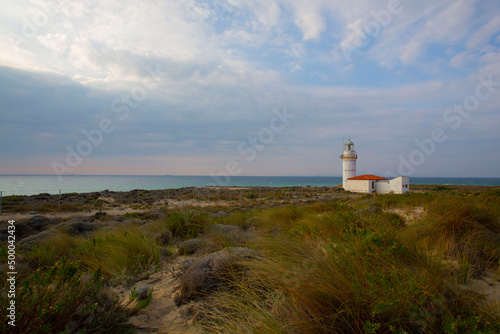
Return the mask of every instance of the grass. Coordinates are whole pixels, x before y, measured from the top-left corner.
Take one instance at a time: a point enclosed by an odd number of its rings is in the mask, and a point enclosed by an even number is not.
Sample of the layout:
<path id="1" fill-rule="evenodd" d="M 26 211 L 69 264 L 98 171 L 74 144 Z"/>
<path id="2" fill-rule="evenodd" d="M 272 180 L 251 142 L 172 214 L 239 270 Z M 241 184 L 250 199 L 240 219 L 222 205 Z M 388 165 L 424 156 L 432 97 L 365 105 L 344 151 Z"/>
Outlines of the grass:
<path id="1" fill-rule="evenodd" d="M 16 297 L 16 326 L 12 327 L 4 321 L 0 326 L 1 332 L 18 333 L 58 333 L 62 332 L 81 333 L 87 332 L 92 333 L 131 333 L 131 328 L 126 323 L 130 314 L 123 308 L 118 305 L 105 290 L 104 282 L 99 270 L 91 274 L 84 274 L 83 266 L 80 262 L 68 260 L 64 258 L 43 270 L 36 270 L 23 280 L 21 284 L 17 286 Z M 0 296 L 0 304 L 2 309 L 6 309 L 9 301 L 6 297 Z"/>
<path id="2" fill-rule="evenodd" d="M 43 213 L 55 212 L 59 211 L 64 212 L 73 212 L 82 211 L 82 208 L 80 199 L 73 201 L 75 202 L 69 203 L 64 201 L 59 204 L 57 199 L 53 199 L 53 200 L 49 202 L 35 198 L 34 206 L 34 210 Z M 33 211 L 33 198 L 26 196 L 7 196 L 2 198 L 2 207 L 4 212 L 29 212 Z M 84 209 L 85 208 L 89 209 L 89 205 L 85 205 Z M 66 198 L 69 196 L 65 196 L 65 200 Z"/>
<path id="3" fill-rule="evenodd" d="M 113 229 L 100 229 L 88 237 L 72 236 L 59 232 L 44 243 L 28 250 L 19 249 L 18 262 L 25 264 L 18 269 L 16 299 L 16 327 L 8 329 L 10 333 L 133 333 L 131 326 L 127 322 L 132 313 L 120 305 L 108 289 L 108 284 L 114 284 L 146 275 L 152 270 L 159 269 L 166 250 L 159 246 L 153 234 L 164 229 L 163 225 L 159 222 L 146 229 L 132 224 Z M 145 299 L 137 302 L 135 311 L 145 308 L 151 302 L 152 292 Z M 0 306 L 6 310 L 9 300 L 0 294 Z M 1 333 L 7 331 L 7 322 L 3 322 L 0 326 Z M 3 259 L 7 257 L 6 248 L 2 247 L 0 254 Z M 5 272 L 2 272 L 2 281 L 6 281 Z"/>
<path id="4" fill-rule="evenodd" d="M 422 205 L 429 208 L 427 218 L 415 227 L 406 227 L 401 216 L 385 212 L 361 214 L 351 206 L 341 202 L 269 209 L 255 214 L 258 218 L 252 221 L 262 236 L 253 245 L 263 256 L 245 264 L 249 269 L 244 276 L 238 275 L 228 281 L 227 287 L 209 298 L 202 316 L 202 325 L 211 333 L 431 333 L 495 333 L 500 331 L 500 316 L 483 303 L 480 295 L 460 287 L 476 271 L 476 262 L 485 268 L 498 269 L 499 201 L 489 198 L 489 208 L 482 204 L 485 198 L 461 198 L 454 194 L 436 197 L 423 194 L 366 198 L 385 207 L 411 207 Z M 462 273 L 458 275 L 442 262 L 444 253 L 466 261 Z M 268 234 L 271 228 L 278 228 L 279 233 Z"/>
<path id="5" fill-rule="evenodd" d="M 85 237 L 71 236 L 60 233 L 48 241 L 51 248 L 58 254 L 62 254 L 79 260 L 87 267 L 91 270 L 101 270 L 103 275 L 107 278 L 112 278 L 115 280 L 120 280 L 127 276 L 133 275 L 139 273 L 144 273 L 159 266 L 162 254 L 162 250 L 155 240 L 138 226 L 130 224 L 126 226 L 109 231 L 105 230 L 100 230 L 96 232 L 90 237 Z"/>
<path id="6" fill-rule="evenodd" d="M 58 203 L 46 203 L 42 205 L 36 205 L 36 202 L 35 204 L 35 210 L 42 213 L 53 212 L 61 211 L 66 212 L 75 212 L 82 211 L 82 207 L 80 203 L 61 203 L 61 205 L 58 205 Z"/>
<path id="7" fill-rule="evenodd" d="M 18 281 L 18 332 L 47 333 L 72 332 L 119 333 L 131 330 L 126 324 L 131 313 L 120 306 L 107 289 L 108 285 L 133 280 L 161 267 L 172 246 L 163 247 L 157 242 L 156 235 L 168 229 L 176 241 L 200 237 L 207 251 L 233 246 L 250 247 L 259 255 L 241 264 L 246 269 L 225 277 L 226 282 L 220 290 L 205 298 L 198 316 L 200 324 L 211 333 L 500 333 L 500 315 L 485 302 L 484 296 L 463 287 L 472 279 L 492 270 L 500 273 L 500 193 L 498 189 L 479 191 L 461 191 L 450 186 L 450 190 L 434 187 L 422 187 L 421 192 L 404 195 L 360 195 L 338 194 L 337 199 L 329 202 L 287 203 L 280 201 L 272 204 L 280 206 L 264 208 L 265 203 L 251 206 L 248 200 L 239 201 L 240 191 L 232 193 L 233 207 L 219 206 L 210 208 L 210 212 L 227 211 L 232 215 L 215 218 L 195 206 L 168 210 L 162 219 L 148 212 L 124 214 L 135 221 L 150 220 L 147 224 L 122 223 L 119 227 L 108 227 L 95 231 L 89 236 L 72 236 L 60 232 L 43 244 L 20 252 L 24 266 L 20 266 Z M 331 188 L 290 189 L 287 198 L 297 195 L 312 198 L 320 193 L 331 194 Z M 212 223 L 241 226 L 242 230 L 229 235 L 207 230 Z M 417 208 L 423 208 L 424 216 L 418 218 L 408 227 L 403 217 L 395 213 L 395 208 L 409 213 Z M 137 302 L 137 293 L 134 289 L 128 298 L 135 303 L 134 312 L 146 308 L 153 298 L 151 289 L 146 299 Z M 286 189 L 275 189 L 275 197 L 285 198 Z M 258 191 L 243 193 L 257 203 Z M 0 256 L 4 261 L 7 256 L 6 247 L 1 247 Z M 269 197 L 271 189 L 262 189 L 261 197 Z M 0 307 L 8 307 L 4 295 L 0 300 Z M 221 200 L 230 197 L 228 191 L 221 191 Z M 0 327 L 0 331 L 6 331 L 5 322 Z M 211 193 L 213 201 L 219 194 Z M 4 271 L 0 278 L 6 282 Z"/>
<path id="8" fill-rule="evenodd" d="M 480 275 L 488 268 L 500 262 L 500 221 L 497 207 L 492 206 L 454 198 L 448 201 L 435 203 L 429 209 L 427 224 L 421 227 L 421 235 L 425 237 L 443 257 L 464 261 L 470 266 L 470 277 L 476 277 Z"/>
<path id="9" fill-rule="evenodd" d="M 194 238 L 205 231 L 208 224 L 209 218 L 207 214 L 190 210 L 186 211 L 179 211 L 173 212 L 170 216 L 166 218 L 165 227 L 171 231 L 173 236 L 179 238 L 183 239 L 187 239 Z"/>

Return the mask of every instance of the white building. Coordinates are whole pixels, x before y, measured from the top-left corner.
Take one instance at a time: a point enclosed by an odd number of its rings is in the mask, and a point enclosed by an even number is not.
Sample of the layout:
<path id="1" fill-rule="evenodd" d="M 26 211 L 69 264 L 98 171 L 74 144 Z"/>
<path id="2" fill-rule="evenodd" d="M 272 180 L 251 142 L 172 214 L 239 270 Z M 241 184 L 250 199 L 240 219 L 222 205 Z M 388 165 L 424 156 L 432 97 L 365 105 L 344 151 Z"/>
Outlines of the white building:
<path id="1" fill-rule="evenodd" d="M 348 191 L 363 193 L 379 193 L 383 194 L 392 193 L 400 194 L 409 192 L 409 176 L 400 176 L 390 180 L 386 178 L 374 175 L 364 175 L 356 176 L 356 161 L 358 157 L 356 152 L 354 150 L 354 143 L 349 139 L 344 145 L 344 152 L 340 157 L 343 162 L 343 188 Z"/>

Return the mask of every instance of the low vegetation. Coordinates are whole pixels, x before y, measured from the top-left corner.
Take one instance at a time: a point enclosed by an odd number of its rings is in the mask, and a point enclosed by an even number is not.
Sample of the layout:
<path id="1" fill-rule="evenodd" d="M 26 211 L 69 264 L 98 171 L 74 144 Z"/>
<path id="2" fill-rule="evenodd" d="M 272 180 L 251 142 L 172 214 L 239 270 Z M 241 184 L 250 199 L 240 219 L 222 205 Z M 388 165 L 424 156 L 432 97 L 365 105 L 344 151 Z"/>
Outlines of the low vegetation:
<path id="1" fill-rule="evenodd" d="M 135 331 L 127 322 L 130 316 L 146 308 L 153 298 L 151 289 L 147 297 L 139 302 L 134 289 L 127 298 L 137 304 L 133 310 L 123 307 L 110 292 L 110 286 L 134 281 L 160 269 L 173 257 L 179 242 L 196 237 L 203 246 L 197 251 L 214 252 L 231 247 L 252 248 L 252 256 L 245 259 L 234 274 L 225 274 L 216 290 L 200 297 L 204 300 L 196 321 L 210 333 L 500 333 L 500 316 L 497 308 L 482 294 L 466 287 L 470 281 L 489 272 L 500 277 L 500 192 L 496 189 L 485 191 L 461 191 L 451 187 L 433 187 L 405 195 L 355 195 L 338 193 L 333 200 L 264 207 L 259 204 L 252 209 L 242 210 L 235 201 L 230 213 L 215 214 L 228 207 L 195 207 L 164 210 L 162 215 L 150 212 L 125 214 L 120 223 L 107 216 L 99 221 L 100 229 L 76 236 L 61 228 L 39 245 L 18 249 L 17 333 L 126 333 Z M 6 309 L 8 300 L 3 293 L 0 297 L 0 308 Z M 7 257 L 7 247 L 1 246 L 0 255 L 3 262 Z M 238 226 L 239 230 L 212 227 L 223 225 Z M 3 320 L 0 331 L 6 331 L 8 325 Z M 5 269 L 0 275 L 3 282 L 7 279 Z M 409 225 L 406 216 L 415 215 Z M 260 196 L 273 196 L 268 192 Z"/>
<path id="2" fill-rule="evenodd" d="M 100 230 L 96 232 L 90 237 L 69 236 L 65 234 L 58 234 L 50 240 L 48 248 L 55 251 L 58 254 L 81 261 L 85 266 L 91 270 L 100 270 L 105 277 L 116 280 L 120 280 L 127 276 L 143 273 L 160 265 L 161 253 L 161 249 L 154 239 L 139 227 L 134 225 L 129 225 L 107 231 L 105 230 Z"/>
<path id="3" fill-rule="evenodd" d="M 89 272 L 81 262 L 63 258 L 50 265 L 34 270 L 24 277 L 17 286 L 16 297 L 16 326 L 12 327 L 3 320 L 0 326 L 0 330 L 5 333 L 111 333 L 133 333 L 133 328 L 127 324 L 130 313 L 118 304 L 108 292 L 100 270 Z M 3 309 L 7 308 L 7 298 L 1 297 L 0 302 Z"/>
<path id="4" fill-rule="evenodd" d="M 254 223 L 261 233 L 253 245 L 264 256 L 246 264 L 249 269 L 243 278 L 239 275 L 229 280 L 226 288 L 211 296 L 202 316 L 202 323 L 209 332 L 222 333 L 494 333 L 500 332 L 500 317 L 493 307 L 485 303 L 481 295 L 464 287 L 468 280 L 490 270 L 499 271 L 500 231 L 500 201 L 489 194 L 465 197 L 461 194 L 439 195 L 424 193 L 405 196 L 366 196 L 357 203 L 360 207 L 412 208 L 420 204 L 427 208 L 427 214 L 411 227 L 404 226 L 399 215 L 377 210 L 373 213 L 356 209 L 342 201 L 298 207 L 285 207 L 256 212 Z M 450 262 L 459 266 L 450 266 Z"/>

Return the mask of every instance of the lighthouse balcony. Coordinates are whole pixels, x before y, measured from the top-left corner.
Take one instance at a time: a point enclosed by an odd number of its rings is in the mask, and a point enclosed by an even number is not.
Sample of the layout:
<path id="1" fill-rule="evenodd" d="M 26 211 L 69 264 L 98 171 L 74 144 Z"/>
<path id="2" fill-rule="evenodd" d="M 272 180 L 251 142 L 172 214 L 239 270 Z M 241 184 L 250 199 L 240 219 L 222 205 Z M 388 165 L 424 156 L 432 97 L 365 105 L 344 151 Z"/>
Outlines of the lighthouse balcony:
<path id="1" fill-rule="evenodd" d="M 357 159 L 358 158 L 357 153 L 353 152 L 344 152 L 344 154 L 343 154 L 339 157 L 343 159 L 346 158 L 353 158 Z"/>

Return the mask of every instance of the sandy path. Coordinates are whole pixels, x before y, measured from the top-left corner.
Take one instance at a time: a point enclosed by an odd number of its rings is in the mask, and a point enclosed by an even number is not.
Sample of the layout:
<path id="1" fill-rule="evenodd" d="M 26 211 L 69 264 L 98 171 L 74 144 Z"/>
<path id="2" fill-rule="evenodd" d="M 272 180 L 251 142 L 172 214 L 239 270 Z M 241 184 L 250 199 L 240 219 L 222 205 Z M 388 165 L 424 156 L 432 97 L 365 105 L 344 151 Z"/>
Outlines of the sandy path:
<path id="1" fill-rule="evenodd" d="M 425 211 L 423 207 L 416 207 L 412 209 L 405 209 L 395 208 L 387 210 L 389 212 L 395 213 L 399 215 L 405 219 L 406 223 L 408 226 L 412 225 L 418 220 L 425 215 Z"/>
<path id="2" fill-rule="evenodd" d="M 111 289 L 120 297 L 120 302 L 130 308 L 134 308 L 137 302 L 129 303 L 129 296 L 132 289 L 138 290 L 142 287 L 148 285 L 153 288 L 152 299 L 149 305 L 147 306 L 136 315 L 130 318 L 129 322 L 138 328 L 137 334 L 150 333 L 176 333 L 199 334 L 203 333 L 202 329 L 193 323 L 193 319 L 192 304 L 183 305 L 180 307 L 175 306 L 174 297 L 179 283 L 177 277 L 181 269 L 181 263 L 189 257 L 184 256 L 180 256 L 167 264 L 165 268 L 160 272 L 152 274 L 148 279 L 137 282 L 129 288 L 123 286 L 119 286 Z"/>
<path id="3" fill-rule="evenodd" d="M 53 218 L 85 217 L 93 216 L 98 212 L 104 212 L 109 215 L 114 216 L 120 216 L 129 213 L 136 213 L 147 212 L 158 209 L 163 209 L 167 206 L 169 209 L 181 207 L 195 207 L 204 208 L 217 206 L 218 207 L 227 207 L 234 206 L 234 202 L 221 201 L 201 202 L 191 199 L 185 200 L 170 200 L 167 205 L 167 201 L 160 201 L 143 209 L 132 208 L 131 206 L 124 206 L 121 208 L 116 208 L 94 209 L 91 211 L 86 210 L 73 212 L 38 212 L 32 213 L 28 212 L 12 213 L 4 212 L 0 214 L 0 223 L 5 223 L 12 219 L 17 221 L 39 215 Z"/>
<path id="4" fill-rule="evenodd" d="M 498 312 L 500 312 L 500 274 L 496 273 L 492 270 L 490 270 L 481 277 L 477 279 L 470 279 L 467 285 L 463 287 L 474 291 L 485 295 L 485 303 L 489 306 L 494 308 Z"/>
<path id="5" fill-rule="evenodd" d="M 300 203 L 311 200 L 304 198 L 290 198 L 286 199 L 264 199 L 260 200 L 254 199 L 250 200 L 246 199 L 240 200 L 236 198 L 231 201 L 214 199 L 209 201 L 205 200 L 191 199 L 184 199 L 158 200 L 153 204 L 145 206 L 140 209 L 135 208 L 130 205 L 124 205 L 122 208 L 107 206 L 103 209 L 93 209 L 92 211 L 84 210 L 83 211 L 61 212 L 54 211 L 48 212 L 35 212 L 37 213 L 23 212 L 16 213 L 2 212 L 0 215 L 0 226 L 6 223 L 10 220 L 20 220 L 32 217 L 38 215 L 53 218 L 83 217 L 92 216 L 101 211 L 112 216 L 120 216 L 127 213 L 138 213 L 164 209 L 167 207 L 170 209 L 182 207 L 207 208 L 220 207 L 218 208 L 233 207 L 239 203 L 240 206 L 252 206 L 264 204 L 269 205 L 287 203 L 291 202 Z M 328 194 L 322 194 L 314 200 L 326 200 L 332 197 Z M 110 204 L 114 203 L 111 199 Z"/>
<path id="6" fill-rule="evenodd" d="M 0 222 L 6 222 L 10 220 L 20 220 L 28 218 L 35 216 L 44 216 L 52 218 L 58 218 L 81 217 L 94 216 L 98 212 L 102 210 L 91 210 L 93 211 L 64 212 L 49 212 L 27 213 L 2 213 L 0 216 Z M 116 208 L 116 209 L 103 210 L 103 211 L 109 215 L 122 215 L 126 213 L 150 211 L 150 209 L 145 210 L 141 210 L 129 208 L 125 208 L 121 209 Z"/>

